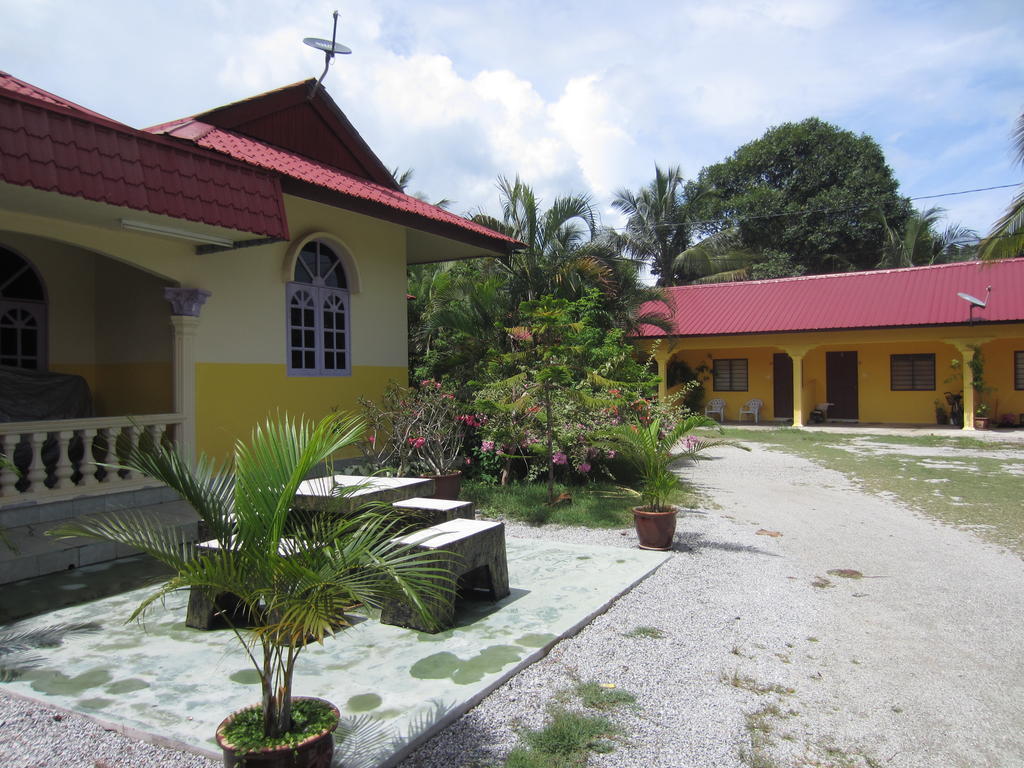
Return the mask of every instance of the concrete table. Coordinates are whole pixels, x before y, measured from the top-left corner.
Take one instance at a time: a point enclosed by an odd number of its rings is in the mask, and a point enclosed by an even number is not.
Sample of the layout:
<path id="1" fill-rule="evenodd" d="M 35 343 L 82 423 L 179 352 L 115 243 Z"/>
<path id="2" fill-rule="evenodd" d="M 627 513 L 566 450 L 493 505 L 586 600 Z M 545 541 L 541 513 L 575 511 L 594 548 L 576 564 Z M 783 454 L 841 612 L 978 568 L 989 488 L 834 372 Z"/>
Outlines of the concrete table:
<path id="1" fill-rule="evenodd" d="M 384 477 L 335 474 L 337 475 L 309 479 L 299 485 L 295 499 L 295 508 L 307 510 L 324 510 L 335 504 L 343 511 L 350 512 L 365 504 L 376 502 L 392 503 L 419 496 L 431 496 L 434 491 L 433 479 L 426 478 Z M 334 489 L 340 487 L 350 487 L 358 486 L 346 496 L 334 496 Z"/>

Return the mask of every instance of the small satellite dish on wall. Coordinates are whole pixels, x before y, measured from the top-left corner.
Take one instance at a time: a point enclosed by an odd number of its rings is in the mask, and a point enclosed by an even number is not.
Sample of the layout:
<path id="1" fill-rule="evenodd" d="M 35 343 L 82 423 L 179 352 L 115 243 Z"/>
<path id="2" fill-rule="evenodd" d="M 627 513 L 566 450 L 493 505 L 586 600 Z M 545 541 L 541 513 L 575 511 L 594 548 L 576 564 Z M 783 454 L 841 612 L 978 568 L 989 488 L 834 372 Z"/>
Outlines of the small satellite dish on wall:
<path id="1" fill-rule="evenodd" d="M 311 47 L 324 52 L 325 56 L 325 66 L 322 74 L 310 92 L 309 99 L 313 99 L 321 85 L 336 54 L 352 54 L 351 48 L 336 42 L 336 36 L 339 13 L 336 9 L 333 13 L 334 26 L 331 40 L 309 37 L 303 39 L 303 43 Z"/>
<path id="2" fill-rule="evenodd" d="M 984 309 L 986 306 L 991 293 L 992 288 L 990 284 L 987 288 L 985 300 L 981 300 L 970 294 L 963 292 L 958 292 L 958 297 L 968 302 L 970 305 L 969 314 L 970 312 L 970 322 L 973 323 L 973 312 L 976 307 Z"/>

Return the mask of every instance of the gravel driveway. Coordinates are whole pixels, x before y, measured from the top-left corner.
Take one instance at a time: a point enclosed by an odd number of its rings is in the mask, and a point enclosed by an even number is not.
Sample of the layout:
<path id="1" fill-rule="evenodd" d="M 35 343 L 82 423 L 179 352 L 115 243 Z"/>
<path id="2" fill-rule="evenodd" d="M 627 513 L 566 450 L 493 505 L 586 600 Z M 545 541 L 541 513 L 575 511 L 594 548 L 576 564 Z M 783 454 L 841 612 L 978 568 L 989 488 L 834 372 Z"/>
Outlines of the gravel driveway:
<path id="1" fill-rule="evenodd" d="M 612 753 L 592 756 L 589 765 L 622 768 L 786 767 L 853 768 L 860 766 L 1024 767 L 1024 667 L 1019 658 L 1024 632 L 1024 561 L 971 534 L 927 519 L 886 498 L 863 493 L 842 476 L 801 459 L 754 445 L 750 454 L 726 448 L 685 474 L 705 489 L 718 508 L 679 516 L 676 556 L 576 636 L 557 645 L 545 659 L 522 672 L 403 763 L 402 768 L 452 768 L 497 765 L 517 742 L 517 728 L 542 726 L 553 695 L 579 681 L 609 682 L 637 695 L 637 704 L 611 713 L 626 733 Z M 92 767 L 97 757 L 113 767 L 214 765 L 206 761 L 135 744 L 68 715 L 57 721 L 39 707 L 0 698 L 0 765 Z M 636 546 L 633 532 L 509 526 L 510 536 L 548 537 L 618 546 Z M 47 733 L 60 734 L 60 762 L 50 762 L 31 745 Z M 664 637 L 625 637 L 636 627 L 660 628 Z"/>
<path id="2" fill-rule="evenodd" d="M 1024 666 L 1020 658 L 1024 633 L 1024 563 L 1018 556 L 913 512 L 891 500 L 861 492 L 843 476 L 799 458 L 754 445 L 750 454 L 722 448 L 713 459 L 687 471 L 720 508 L 680 517 L 678 555 L 574 638 L 560 644 L 545 660 L 529 668 L 403 764 L 403 768 L 486 765 L 515 743 L 514 725 L 538 727 L 553 690 L 570 686 L 575 678 L 615 684 L 638 695 L 638 709 L 615 714 L 628 736 L 613 754 L 592 756 L 591 766 L 669 768 L 720 766 L 811 766 L 853 768 L 857 766 L 1010 768 L 1024 764 Z M 516 529 L 514 535 L 555 535 L 630 546 L 634 538 L 616 533 Z M 661 639 L 623 637 L 635 626 L 657 626 L 667 634 Z M 859 571 L 863 579 L 833 574 L 828 571 Z"/>

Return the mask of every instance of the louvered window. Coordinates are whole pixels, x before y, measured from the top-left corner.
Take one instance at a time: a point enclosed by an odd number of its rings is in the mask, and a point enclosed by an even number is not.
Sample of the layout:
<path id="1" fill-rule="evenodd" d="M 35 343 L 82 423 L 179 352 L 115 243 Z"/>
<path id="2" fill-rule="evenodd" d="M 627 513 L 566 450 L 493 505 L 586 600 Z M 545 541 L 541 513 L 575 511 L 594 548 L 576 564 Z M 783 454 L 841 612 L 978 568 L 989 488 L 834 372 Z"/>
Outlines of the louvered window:
<path id="1" fill-rule="evenodd" d="M 713 385 L 715 391 L 748 391 L 748 359 L 714 359 L 713 364 Z"/>
<path id="2" fill-rule="evenodd" d="M 904 354 L 902 355 L 891 355 L 891 391 L 935 391 L 935 354 Z"/>
<path id="3" fill-rule="evenodd" d="M 351 371 L 349 295 L 344 269 L 336 253 L 322 241 L 312 241 L 303 247 L 296 262 L 294 278 L 287 286 L 288 373 L 299 376 L 328 376 L 349 375 Z"/>
<path id="4" fill-rule="evenodd" d="M 1024 351 L 1016 351 L 1014 354 L 1014 388 L 1017 390 L 1024 390 Z"/>
<path id="5" fill-rule="evenodd" d="M 46 304 L 43 283 L 31 264 L 12 251 L 0 247 L 0 366 L 14 367 L 33 370 L 45 370 L 47 366 L 46 355 Z"/>

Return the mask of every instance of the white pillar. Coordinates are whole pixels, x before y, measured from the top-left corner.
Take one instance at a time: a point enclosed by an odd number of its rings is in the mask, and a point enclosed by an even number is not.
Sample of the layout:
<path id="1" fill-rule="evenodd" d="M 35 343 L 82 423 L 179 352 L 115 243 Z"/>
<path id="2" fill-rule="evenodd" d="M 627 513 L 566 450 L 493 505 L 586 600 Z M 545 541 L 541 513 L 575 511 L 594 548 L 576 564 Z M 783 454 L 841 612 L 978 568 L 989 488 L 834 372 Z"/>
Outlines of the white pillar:
<path id="1" fill-rule="evenodd" d="M 184 418 L 176 438 L 176 445 L 181 456 L 190 462 L 195 458 L 196 452 L 195 432 L 196 428 L 195 340 L 198 332 L 200 308 L 211 294 L 207 291 L 184 288 L 165 288 L 164 296 L 172 305 L 174 399 L 174 411 Z"/>

